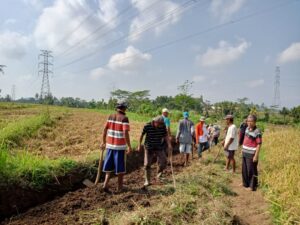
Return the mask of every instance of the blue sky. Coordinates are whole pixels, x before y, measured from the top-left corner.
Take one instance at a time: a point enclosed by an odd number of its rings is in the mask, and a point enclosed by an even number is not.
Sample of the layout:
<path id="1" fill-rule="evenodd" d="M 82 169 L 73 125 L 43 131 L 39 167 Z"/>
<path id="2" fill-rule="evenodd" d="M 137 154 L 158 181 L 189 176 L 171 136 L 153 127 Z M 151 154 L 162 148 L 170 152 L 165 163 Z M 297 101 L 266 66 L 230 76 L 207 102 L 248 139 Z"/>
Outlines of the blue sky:
<path id="1" fill-rule="evenodd" d="M 2 0 L 0 11 L 0 64 L 6 65 L 5 74 L 0 74 L 0 87 L 2 95 L 11 93 L 12 84 L 16 86 L 16 97 L 28 97 L 40 92 L 41 80 L 37 69 L 39 49 L 47 49 L 53 51 L 54 61 L 54 74 L 50 78 L 51 91 L 56 97 L 71 96 L 86 99 L 107 99 L 111 90 L 116 89 L 139 90 L 150 89 L 152 98 L 159 95 L 174 95 L 178 93 L 177 87 L 186 80 L 195 81 L 191 91 L 194 96 L 202 96 L 212 102 L 248 97 L 254 103 L 271 105 L 273 101 L 275 66 L 281 66 L 281 84 L 280 89 L 281 105 L 291 107 L 300 104 L 300 1 L 296 0 L 185 0 L 49 0 L 45 1 L 37 0 Z M 153 51 L 151 49 L 201 31 L 199 35 Z M 234 22 L 209 31 L 207 30 L 230 21 Z M 248 15 L 254 15 L 246 19 Z"/>

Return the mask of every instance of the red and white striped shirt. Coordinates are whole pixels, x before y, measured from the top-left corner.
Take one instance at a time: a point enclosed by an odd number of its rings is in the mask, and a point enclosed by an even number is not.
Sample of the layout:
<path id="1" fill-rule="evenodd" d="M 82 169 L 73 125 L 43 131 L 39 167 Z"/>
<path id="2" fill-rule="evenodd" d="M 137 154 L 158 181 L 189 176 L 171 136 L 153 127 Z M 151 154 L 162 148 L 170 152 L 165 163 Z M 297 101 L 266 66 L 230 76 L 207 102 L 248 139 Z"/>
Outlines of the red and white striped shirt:
<path id="1" fill-rule="evenodd" d="M 130 129 L 128 117 L 125 116 L 125 113 L 119 111 L 115 114 L 110 115 L 106 123 L 107 134 L 106 139 L 106 148 L 114 150 L 126 150 L 127 147 L 126 142 L 125 135 L 125 131 L 129 131 Z"/>

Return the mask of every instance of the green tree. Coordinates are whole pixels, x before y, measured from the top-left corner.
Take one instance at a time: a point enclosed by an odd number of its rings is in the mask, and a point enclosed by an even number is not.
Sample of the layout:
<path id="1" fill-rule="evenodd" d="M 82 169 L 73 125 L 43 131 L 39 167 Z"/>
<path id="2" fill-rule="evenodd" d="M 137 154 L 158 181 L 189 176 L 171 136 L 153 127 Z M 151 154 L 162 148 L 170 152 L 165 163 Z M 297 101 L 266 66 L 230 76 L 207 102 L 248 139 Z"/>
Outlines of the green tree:
<path id="1" fill-rule="evenodd" d="M 288 116 L 290 112 L 286 107 L 283 107 L 282 110 L 279 111 L 279 115 L 280 113 L 283 117 L 284 121 L 285 124 L 286 122 L 286 116 Z"/>

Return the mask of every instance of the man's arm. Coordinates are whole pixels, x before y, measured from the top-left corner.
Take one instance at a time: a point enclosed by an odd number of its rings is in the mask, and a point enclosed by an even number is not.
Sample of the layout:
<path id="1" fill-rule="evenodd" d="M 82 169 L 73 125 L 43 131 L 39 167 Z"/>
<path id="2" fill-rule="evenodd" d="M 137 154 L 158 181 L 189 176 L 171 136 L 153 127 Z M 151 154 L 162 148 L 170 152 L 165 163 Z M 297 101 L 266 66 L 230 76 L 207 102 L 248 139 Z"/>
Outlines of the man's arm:
<path id="1" fill-rule="evenodd" d="M 103 131 L 102 140 L 102 142 L 101 149 L 104 150 L 106 146 L 106 142 L 107 132 L 108 128 L 106 126 Z"/>
<path id="2" fill-rule="evenodd" d="M 125 137 L 126 143 L 128 147 L 127 153 L 130 153 L 132 150 L 130 139 L 129 132 L 127 129 L 125 132 Z"/>
<path id="3" fill-rule="evenodd" d="M 228 150 L 229 146 L 233 143 L 234 139 L 235 138 L 230 138 L 229 142 L 225 144 L 227 145 L 224 146 L 224 150 Z"/>
<path id="4" fill-rule="evenodd" d="M 164 138 L 168 146 L 169 151 L 172 147 L 170 139 L 168 135 L 167 134 Z"/>
<path id="5" fill-rule="evenodd" d="M 261 144 L 257 145 L 255 153 L 253 160 L 253 162 L 257 162 L 259 157 L 259 153 L 261 148 Z"/>
<path id="6" fill-rule="evenodd" d="M 138 150 L 139 151 L 141 151 L 142 146 L 142 142 L 145 134 L 143 133 L 142 133 L 139 139 Z"/>

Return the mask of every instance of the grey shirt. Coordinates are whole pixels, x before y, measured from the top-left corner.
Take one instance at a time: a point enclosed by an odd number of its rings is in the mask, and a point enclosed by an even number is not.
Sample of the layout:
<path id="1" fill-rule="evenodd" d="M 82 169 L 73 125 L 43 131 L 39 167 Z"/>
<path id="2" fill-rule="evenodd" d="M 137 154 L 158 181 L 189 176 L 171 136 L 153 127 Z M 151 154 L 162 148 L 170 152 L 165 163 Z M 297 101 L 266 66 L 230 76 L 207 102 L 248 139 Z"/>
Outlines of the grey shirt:
<path id="1" fill-rule="evenodd" d="M 177 133 L 176 138 L 179 138 L 179 142 L 182 144 L 192 144 L 194 132 L 195 132 L 194 127 L 194 126 L 193 122 L 188 119 L 184 119 L 180 121 L 179 121 Z"/>

